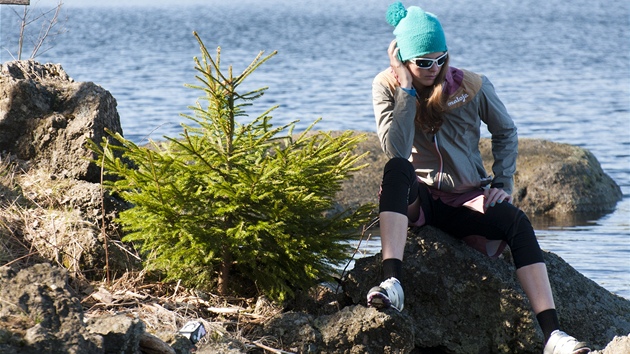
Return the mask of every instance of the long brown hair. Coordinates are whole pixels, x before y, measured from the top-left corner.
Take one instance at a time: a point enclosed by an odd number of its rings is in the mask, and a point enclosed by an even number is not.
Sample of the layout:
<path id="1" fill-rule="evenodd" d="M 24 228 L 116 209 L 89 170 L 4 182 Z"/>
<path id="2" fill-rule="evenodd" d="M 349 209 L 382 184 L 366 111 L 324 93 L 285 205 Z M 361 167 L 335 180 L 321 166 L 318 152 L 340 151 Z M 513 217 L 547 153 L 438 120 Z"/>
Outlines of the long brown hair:
<path id="1" fill-rule="evenodd" d="M 417 105 L 415 120 L 424 132 L 434 134 L 438 131 L 443 123 L 443 118 L 446 106 L 447 94 L 444 92 L 443 87 L 446 75 L 449 69 L 450 55 L 441 68 L 440 72 L 436 78 L 432 86 L 422 90 L 418 90 Z"/>

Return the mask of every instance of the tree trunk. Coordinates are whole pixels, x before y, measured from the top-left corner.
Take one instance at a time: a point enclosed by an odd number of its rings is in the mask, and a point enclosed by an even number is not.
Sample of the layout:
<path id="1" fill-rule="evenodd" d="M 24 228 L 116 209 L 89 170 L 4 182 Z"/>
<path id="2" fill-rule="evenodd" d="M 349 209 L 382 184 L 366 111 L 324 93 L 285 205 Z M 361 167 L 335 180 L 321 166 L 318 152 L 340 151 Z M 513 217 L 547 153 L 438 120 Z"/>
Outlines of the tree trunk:
<path id="1" fill-rule="evenodd" d="M 229 247 L 224 247 L 223 252 L 223 259 L 221 263 L 219 271 L 218 288 L 218 293 L 223 296 L 227 295 L 229 286 L 229 280 L 230 272 L 232 264 L 232 257 L 231 253 L 228 248 Z"/>

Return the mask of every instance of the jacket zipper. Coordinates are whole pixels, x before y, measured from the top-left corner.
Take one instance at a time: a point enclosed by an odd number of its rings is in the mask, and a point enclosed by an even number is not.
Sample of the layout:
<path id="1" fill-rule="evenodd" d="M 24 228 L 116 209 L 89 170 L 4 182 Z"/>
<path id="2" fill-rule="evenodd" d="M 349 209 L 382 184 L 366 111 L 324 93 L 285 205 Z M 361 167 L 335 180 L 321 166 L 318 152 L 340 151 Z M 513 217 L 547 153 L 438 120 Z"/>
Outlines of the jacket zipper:
<path id="1" fill-rule="evenodd" d="M 436 134 L 434 134 L 432 140 L 438 156 L 439 158 L 439 162 L 440 164 L 437 176 L 436 175 L 437 181 L 437 189 L 441 191 L 441 187 L 443 168 L 443 160 L 439 147 L 438 139 Z"/>

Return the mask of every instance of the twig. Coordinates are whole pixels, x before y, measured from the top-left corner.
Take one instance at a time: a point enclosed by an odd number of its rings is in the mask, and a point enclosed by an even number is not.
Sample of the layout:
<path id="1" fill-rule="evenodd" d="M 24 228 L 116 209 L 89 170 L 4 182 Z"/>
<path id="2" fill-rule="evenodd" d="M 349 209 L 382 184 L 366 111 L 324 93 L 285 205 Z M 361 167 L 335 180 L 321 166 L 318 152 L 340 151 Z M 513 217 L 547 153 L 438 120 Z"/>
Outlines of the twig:
<path id="1" fill-rule="evenodd" d="M 4 266 L 8 266 L 20 260 L 34 255 L 38 253 L 39 252 L 35 251 L 28 254 L 15 259 L 3 265 Z"/>
<path id="2" fill-rule="evenodd" d="M 59 1 L 54 13 L 53 18 L 48 22 L 48 26 L 42 25 L 42 28 L 44 32 L 42 35 L 41 31 L 38 38 L 38 42 L 36 43 L 31 55 L 31 58 L 35 58 L 35 57 L 45 41 L 47 37 L 49 37 L 51 29 L 56 25 L 58 21 L 58 17 L 63 3 Z"/>
<path id="3" fill-rule="evenodd" d="M 138 255 L 133 253 L 130 251 L 119 242 L 115 240 L 111 240 L 113 244 L 121 250 L 125 252 L 129 255 L 136 259 L 136 260 L 141 261 L 142 259 Z"/>
<path id="4" fill-rule="evenodd" d="M 101 227 L 101 233 L 104 240 L 105 255 L 106 267 L 105 266 L 106 273 L 107 285 L 110 286 L 111 284 L 109 263 L 108 244 L 108 237 L 106 231 L 105 219 L 106 219 L 104 199 L 104 189 L 103 185 L 104 181 L 104 167 L 105 153 L 103 153 L 103 157 L 101 163 L 100 183 L 101 211 L 102 222 Z M 106 150 L 108 147 L 109 140 L 106 138 L 106 144 L 104 148 Z"/>
<path id="5" fill-rule="evenodd" d="M 344 268 L 341 275 L 342 280 L 350 264 L 354 259 L 355 255 L 359 252 L 360 247 L 366 232 L 376 225 L 379 221 L 379 217 L 375 217 L 369 225 L 363 229 L 359 242 L 352 255 L 350 259 Z"/>
<path id="6" fill-rule="evenodd" d="M 141 139 L 140 141 L 145 141 L 143 140 L 149 141 L 149 138 L 153 132 L 154 134 L 154 132 L 159 129 L 167 123 L 164 123 L 159 125 L 152 130 L 142 138 Z"/>
<path id="7" fill-rule="evenodd" d="M 90 310 L 96 307 L 112 308 L 125 307 L 137 307 L 138 303 L 136 302 L 113 303 L 109 304 L 101 302 L 100 302 L 95 304 L 90 308 Z"/>
<path id="8" fill-rule="evenodd" d="M 18 50 L 17 57 L 18 55 L 18 60 L 21 60 L 21 56 L 23 47 L 24 33 L 26 26 L 26 21 L 28 13 L 28 9 L 27 6 L 24 6 L 24 13 L 20 26 L 20 32 L 18 44 Z"/>
<path id="9" fill-rule="evenodd" d="M 276 349 L 263 344 L 258 341 L 253 341 L 251 343 L 258 347 L 270 352 L 278 354 L 296 354 L 293 352 L 288 352 L 280 349 Z"/>
<path id="10" fill-rule="evenodd" d="M 355 260 L 354 258 L 357 253 L 358 253 L 362 243 L 364 237 L 366 232 L 379 223 L 380 218 L 377 215 L 368 226 L 363 229 L 360 237 L 359 242 L 352 255 L 350 259 L 345 266 L 341 274 L 340 279 L 343 280 L 346 274 L 348 268 L 351 262 Z M 338 293 L 341 285 L 341 281 L 339 281 L 337 285 L 335 292 Z M 340 310 L 339 303 L 337 303 L 338 310 Z"/>
<path id="11" fill-rule="evenodd" d="M 181 279 L 178 279 L 178 281 L 175 288 L 173 295 L 172 294 L 171 299 L 173 299 L 176 295 L 178 291 L 181 281 Z"/>

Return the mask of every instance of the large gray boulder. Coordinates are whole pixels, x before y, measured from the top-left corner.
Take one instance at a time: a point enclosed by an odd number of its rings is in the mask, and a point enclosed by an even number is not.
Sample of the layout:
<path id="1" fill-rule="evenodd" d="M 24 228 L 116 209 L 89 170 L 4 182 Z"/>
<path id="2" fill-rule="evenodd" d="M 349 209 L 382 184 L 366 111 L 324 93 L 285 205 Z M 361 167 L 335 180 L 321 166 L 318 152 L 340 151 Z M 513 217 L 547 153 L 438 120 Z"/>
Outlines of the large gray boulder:
<path id="1" fill-rule="evenodd" d="M 11 220 L 7 227 L 11 235 L 18 237 L 29 251 L 34 250 L 49 261 L 62 264 L 76 275 L 88 270 L 99 277 L 108 262 L 110 270 L 127 269 L 132 261 L 121 247 L 112 247 L 114 243 L 110 242 L 109 253 L 104 249 L 105 236 L 117 240 L 120 233 L 113 220 L 117 212 L 129 206 L 102 190 L 101 184 L 101 169 L 92 162 L 96 155 L 87 147 L 88 140 L 99 142 L 108 135 L 105 129 L 122 134 L 119 116 L 116 109 L 116 101 L 108 91 L 91 82 L 74 82 L 59 64 L 42 64 L 29 60 L 6 62 L 0 68 L 0 161 L 12 161 L 18 166 L 15 170 L 14 186 L 6 186 L 8 193 L 0 193 L 0 203 L 19 207 L 3 207 L 0 211 L 0 220 Z M 0 223 L 0 236 L 4 232 Z"/>
<path id="2" fill-rule="evenodd" d="M 89 139 L 99 142 L 107 135 L 105 129 L 122 134 L 119 116 L 116 109 L 116 101 L 110 93 L 101 87 L 91 82 L 74 82 L 58 64 L 40 64 L 32 60 L 7 62 L 0 67 L 0 150 L 14 154 L 21 160 L 29 161 L 31 166 L 45 170 L 59 178 L 69 178 L 88 181 L 96 183 L 100 181 L 100 169 L 90 161 L 96 156 L 85 146 Z"/>
<path id="3" fill-rule="evenodd" d="M 405 309 L 401 312 L 391 309 L 379 311 L 366 307 L 365 297 L 369 289 L 381 280 L 380 254 L 356 260 L 355 267 L 342 281 L 344 295 L 320 295 L 319 304 L 308 304 L 309 300 L 299 299 L 290 311 L 279 314 L 265 325 L 264 334 L 275 338 L 293 351 L 301 353 L 429 353 L 433 354 L 482 353 L 539 354 L 542 350 L 543 337 L 526 297 L 517 280 L 510 253 L 506 251 L 497 259 L 491 259 L 439 230 L 431 227 L 423 227 L 410 232 L 406 247 L 404 269 Z M 545 252 L 544 256 L 548 269 L 562 328 L 573 335 L 590 343 L 595 352 L 607 354 L 626 353 L 630 342 L 630 301 L 613 294 L 582 275 L 553 253 Z M 329 305 L 335 297 L 338 310 L 333 310 Z M 318 295 L 327 293 L 319 288 Z"/>
<path id="4" fill-rule="evenodd" d="M 515 184 L 513 195 L 515 199 L 514 203 L 528 214 L 535 215 L 548 215 L 557 216 L 575 213 L 605 213 L 614 211 L 616 205 L 622 198 L 622 193 L 620 188 L 611 177 L 604 172 L 595 156 L 590 151 L 577 146 L 537 139 L 519 139 L 519 156 L 517 160 L 517 171 L 514 178 Z M 480 144 L 480 148 L 487 171 L 491 171 L 491 142 L 487 139 L 483 139 Z"/>
<path id="5" fill-rule="evenodd" d="M 444 353 L 541 353 L 543 339 L 528 301 L 515 276 L 515 270 L 508 250 L 499 259 L 492 259 L 469 247 L 463 243 L 432 227 L 423 227 L 410 233 L 406 247 L 404 267 L 405 307 L 403 314 L 410 317 L 414 327 L 415 348 L 442 348 Z M 630 333 L 630 301 L 611 293 L 594 282 L 585 277 L 553 253 L 545 252 L 544 256 L 546 261 L 562 328 L 567 332 L 590 343 L 597 348 L 602 348 L 616 336 L 624 336 Z M 382 278 L 380 274 L 380 254 L 375 256 L 359 259 L 343 284 L 347 295 L 357 304 L 365 305 L 365 293 Z"/>
<path id="6" fill-rule="evenodd" d="M 344 290 L 342 294 L 334 294 L 334 285 L 315 290 L 319 297 L 316 301 L 300 298 L 295 301 L 290 310 L 279 314 L 265 324 L 261 333 L 282 343 L 285 350 L 301 353 L 429 353 L 433 354 L 482 353 L 541 353 L 543 337 L 526 297 L 515 276 L 515 270 L 509 252 L 505 252 L 497 259 L 491 259 L 439 230 L 431 227 L 424 227 L 411 231 L 406 245 L 404 269 L 405 309 L 401 312 L 391 309 L 380 311 L 366 307 L 365 294 L 381 280 L 380 254 L 356 260 L 354 269 L 341 281 Z M 613 354 L 625 353 L 630 343 L 630 301 L 613 294 L 582 275 L 556 255 L 546 252 L 544 256 L 548 269 L 562 328 L 573 335 L 590 343 L 595 353 Z M 210 346 L 201 351 L 209 354 L 216 347 Z"/>

